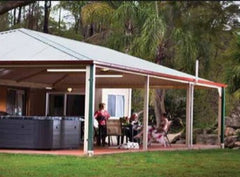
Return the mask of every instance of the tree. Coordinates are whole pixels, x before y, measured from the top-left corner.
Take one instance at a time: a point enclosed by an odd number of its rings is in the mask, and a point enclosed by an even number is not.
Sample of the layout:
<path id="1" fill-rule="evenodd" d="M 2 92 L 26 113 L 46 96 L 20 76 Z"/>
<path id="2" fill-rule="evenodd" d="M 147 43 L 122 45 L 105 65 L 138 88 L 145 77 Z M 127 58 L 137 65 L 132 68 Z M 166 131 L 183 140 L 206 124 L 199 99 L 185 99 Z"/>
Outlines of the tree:
<path id="1" fill-rule="evenodd" d="M 79 30 L 81 27 L 82 22 L 81 19 L 81 13 L 82 7 L 86 5 L 88 3 L 85 1 L 61 1 L 59 6 L 66 10 L 70 11 L 74 18 L 75 22 L 74 26 L 74 30 L 76 34 L 79 34 L 80 31 Z"/>
<path id="2" fill-rule="evenodd" d="M 81 15 L 83 31 L 83 37 L 84 35 L 85 39 L 91 37 L 96 34 L 98 33 L 100 34 L 105 31 L 108 30 L 108 26 L 110 26 L 111 20 L 110 20 L 113 13 L 113 8 L 106 3 L 104 2 L 94 2 L 86 4 L 84 7 L 82 7 Z"/>
<path id="3" fill-rule="evenodd" d="M 44 7 L 44 24 L 43 31 L 44 33 L 48 33 L 48 23 L 49 19 L 48 21 L 49 18 L 49 14 L 51 13 L 49 13 L 51 6 L 51 1 L 49 1 L 45 0 Z"/>
<path id="4" fill-rule="evenodd" d="M 228 84 L 228 91 L 233 94 L 234 93 L 239 99 L 240 97 L 240 35 L 237 33 L 235 33 L 234 38 L 234 40 L 232 40 L 231 47 L 227 52 L 228 52 L 226 57 L 231 58 L 233 59 L 231 60 L 227 60 L 229 61 L 225 63 L 227 64 L 226 71 L 225 79 Z"/>
<path id="5" fill-rule="evenodd" d="M 200 60 L 200 76 L 210 78 L 214 76 L 210 71 L 215 71 L 213 63 L 220 57 L 221 52 L 226 47 L 224 42 L 229 36 L 225 34 L 230 32 L 225 30 L 225 26 L 228 25 L 232 28 L 237 24 L 234 20 L 239 11 L 234 4 L 217 2 L 130 2 L 123 2 L 116 6 L 112 6 L 114 10 L 109 27 L 106 31 L 109 31 L 109 36 L 104 39 L 102 44 L 115 49 L 161 64 L 187 73 L 194 74 L 195 63 L 196 59 Z M 155 97 L 155 114 L 158 118 L 162 112 L 165 112 L 165 90 L 156 90 Z M 212 92 L 207 93 L 196 94 L 196 104 L 202 104 L 201 100 L 214 98 Z M 207 111 L 197 116 L 199 121 L 202 116 L 208 118 Z M 185 93 L 181 92 L 180 96 L 185 99 Z M 178 103 L 177 98 L 171 101 Z M 94 8 L 95 3 L 91 3 L 91 7 Z M 99 17 L 97 21 L 102 21 Z M 93 14 L 91 17 L 96 18 Z M 208 116 L 215 117 L 210 115 Z"/>

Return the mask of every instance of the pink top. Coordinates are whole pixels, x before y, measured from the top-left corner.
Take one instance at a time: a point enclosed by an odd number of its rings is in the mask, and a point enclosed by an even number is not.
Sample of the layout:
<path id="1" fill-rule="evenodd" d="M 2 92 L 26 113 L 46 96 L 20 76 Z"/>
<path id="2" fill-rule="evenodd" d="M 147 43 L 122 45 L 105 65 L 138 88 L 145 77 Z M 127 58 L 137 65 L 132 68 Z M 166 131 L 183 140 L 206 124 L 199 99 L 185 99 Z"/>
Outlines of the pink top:
<path id="1" fill-rule="evenodd" d="M 106 125 L 106 120 L 108 120 L 110 116 L 111 115 L 107 112 L 109 111 L 103 110 L 99 110 L 95 112 L 94 117 L 94 118 L 98 120 L 99 126 L 100 125 Z M 97 118 L 100 117 L 104 117 L 104 119 L 99 120 Z"/>

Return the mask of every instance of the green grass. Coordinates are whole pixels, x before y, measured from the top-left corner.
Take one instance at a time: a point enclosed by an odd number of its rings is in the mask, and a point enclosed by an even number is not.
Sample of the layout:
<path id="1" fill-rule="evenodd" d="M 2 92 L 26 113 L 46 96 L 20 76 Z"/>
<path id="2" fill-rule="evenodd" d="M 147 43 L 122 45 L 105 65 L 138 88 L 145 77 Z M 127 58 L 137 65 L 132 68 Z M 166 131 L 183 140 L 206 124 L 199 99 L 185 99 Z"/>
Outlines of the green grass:
<path id="1" fill-rule="evenodd" d="M 26 177 L 30 176 L 35 177 L 65 177 L 88 176 L 95 177 L 99 176 L 118 177 L 124 176 L 125 177 L 162 177 L 192 177 L 190 176 L 199 177 L 235 177 L 240 176 L 240 150 L 195 150 L 192 151 L 155 152 L 130 153 L 96 156 L 90 158 L 86 157 L 61 156 L 47 155 L 31 155 L 9 154 L 0 154 L 0 177 Z"/>

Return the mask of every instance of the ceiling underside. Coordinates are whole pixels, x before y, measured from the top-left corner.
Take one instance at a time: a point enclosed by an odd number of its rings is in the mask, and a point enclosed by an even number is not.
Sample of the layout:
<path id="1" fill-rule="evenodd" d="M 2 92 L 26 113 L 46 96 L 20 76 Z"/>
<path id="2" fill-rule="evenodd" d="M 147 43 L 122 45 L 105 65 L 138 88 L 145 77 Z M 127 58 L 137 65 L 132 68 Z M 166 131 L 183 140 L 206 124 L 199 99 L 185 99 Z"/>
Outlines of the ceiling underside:
<path id="1" fill-rule="evenodd" d="M 61 89 L 65 89 L 69 87 L 76 88 L 85 88 L 85 72 L 48 72 L 46 68 L 29 68 L 0 68 L 0 85 L 5 85 L 25 87 L 32 87 L 41 88 L 50 87 L 61 90 Z M 96 68 L 96 75 L 105 75 L 107 77 L 100 78 L 96 77 L 95 84 L 96 82 L 96 88 L 143 88 L 146 80 L 146 76 L 135 73 L 128 73 L 120 71 L 109 70 L 107 71 L 103 71 L 102 68 Z M 151 88 L 186 88 L 188 84 L 179 82 L 156 78 L 150 76 L 150 84 L 149 82 Z M 122 77 L 116 78 L 109 78 L 107 75 L 122 75 Z"/>

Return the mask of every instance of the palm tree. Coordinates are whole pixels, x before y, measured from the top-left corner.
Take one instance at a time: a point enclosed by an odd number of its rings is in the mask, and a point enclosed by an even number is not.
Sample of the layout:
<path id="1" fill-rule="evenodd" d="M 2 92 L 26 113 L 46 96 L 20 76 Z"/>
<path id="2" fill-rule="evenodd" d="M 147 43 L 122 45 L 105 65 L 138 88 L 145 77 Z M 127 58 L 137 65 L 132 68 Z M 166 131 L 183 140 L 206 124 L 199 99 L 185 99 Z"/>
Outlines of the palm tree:
<path id="1" fill-rule="evenodd" d="M 233 17 L 234 11 L 238 11 L 234 5 L 226 5 L 224 8 L 222 2 L 161 2 L 125 1 L 114 5 L 106 6 L 107 3 L 103 3 L 93 2 L 83 7 L 82 17 L 85 25 L 95 25 L 94 35 L 86 39 L 92 42 L 97 39 L 99 44 L 104 45 L 148 60 L 192 74 L 194 74 L 194 67 L 196 59 L 200 60 L 200 76 L 205 77 L 212 77 L 210 68 L 214 66 L 210 63 L 214 63 L 226 46 L 222 41 L 226 40 L 225 35 L 224 26 L 227 25 L 233 26 L 234 22 Z M 165 112 L 165 90 L 156 90 L 155 97 L 155 114 L 157 118 L 163 112 Z M 100 8 L 105 6 L 107 10 L 104 11 Z M 96 28 L 96 26 L 101 26 L 101 28 Z"/>

